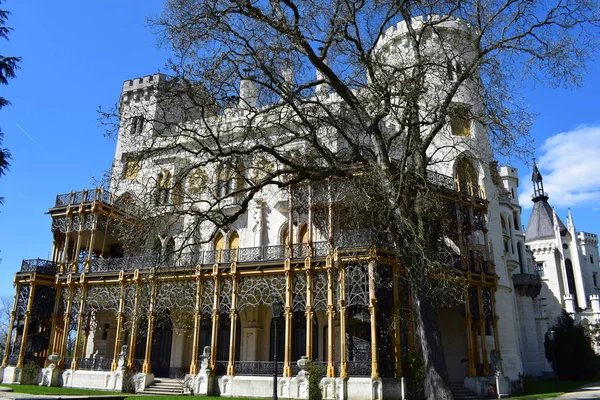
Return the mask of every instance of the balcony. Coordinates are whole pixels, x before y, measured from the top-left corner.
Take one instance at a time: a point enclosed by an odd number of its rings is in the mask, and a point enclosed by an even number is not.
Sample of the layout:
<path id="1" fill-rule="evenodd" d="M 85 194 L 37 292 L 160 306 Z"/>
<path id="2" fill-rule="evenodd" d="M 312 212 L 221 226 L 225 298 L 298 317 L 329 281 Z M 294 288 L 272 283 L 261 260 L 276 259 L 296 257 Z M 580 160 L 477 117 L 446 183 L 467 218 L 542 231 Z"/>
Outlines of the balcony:
<path id="1" fill-rule="evenodd" d="M 533 297 L 537 297 L 541 291 L 542 281 L 540 275 L 536 274 L 530 274 L 523 273 L 519 274 L 513 274 L 512 276 L 515 289 L 519 291 L 520 295 L 525 296 Z"/>
<path id="2" fill-rule="evenodd" d="M 106 190 L 97 188 L 98 189 L 85 190 L 63 194 L 56 195 L 55 207 L 61 207 L 71 205 L 77 205 L 86 203 L 90 203 L 94 201 L 99 201 L 103 202 L 107 204 L 112 204 L 112 196 L 110 192 Z"/>
<path id="3" fill-rule="evenodd" d="M 37 273 L 47 275 L 55 275 L 58 271 L 58 264 L 48 260 L 45 260 L 37 258 L 39 259 L 22 260 L 20 272 L 29 273 Z"/>

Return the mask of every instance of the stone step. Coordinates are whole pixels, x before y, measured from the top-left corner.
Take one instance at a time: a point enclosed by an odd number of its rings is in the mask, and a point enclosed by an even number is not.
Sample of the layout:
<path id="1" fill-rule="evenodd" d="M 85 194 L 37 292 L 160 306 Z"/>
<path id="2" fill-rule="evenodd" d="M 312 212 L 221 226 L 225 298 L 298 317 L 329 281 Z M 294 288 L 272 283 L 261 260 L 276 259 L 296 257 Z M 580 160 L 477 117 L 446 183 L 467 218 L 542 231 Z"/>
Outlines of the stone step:
<path id="1" fill-rule="evenodd" d="M 451 383 L 450 387 L 455 399 L 456 400 L 477 400 L 486 399 L 487 397 L 477 395 L 477 394 L 464 387 L 462 383 Z"/>
<path id="2" fill-rule="evenodd" d="M 177 379 L 161 378 L 156 380 L 150 385 L 144 389 L 143 393 L 146 394 L 169 395 L 176 395 L 183 394 L 183 384 Z"/>

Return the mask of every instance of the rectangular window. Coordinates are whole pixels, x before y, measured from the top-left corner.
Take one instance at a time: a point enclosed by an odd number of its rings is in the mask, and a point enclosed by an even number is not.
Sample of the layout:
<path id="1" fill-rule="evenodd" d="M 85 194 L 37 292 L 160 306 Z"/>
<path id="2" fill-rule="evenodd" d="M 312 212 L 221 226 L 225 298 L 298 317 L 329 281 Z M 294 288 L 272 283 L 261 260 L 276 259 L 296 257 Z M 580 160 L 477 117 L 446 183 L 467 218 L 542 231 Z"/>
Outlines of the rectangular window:
<path id="1" fill-rule="evenodd" d="M 460 106 L 462 107 L 455 107 L 451 112 L 451 123 L 452 135 L 457 136 L 462 136 L 467 137 L 471 135 L 471 118 L 469 109 L 466 107 Z"/>
<path id="2" fill-rule="evenodd" d="M 598 288 L 598 284 L 597 273 L 593 273 L 593 279 L 594 287 Z"/>
<path id="3" fill-rule="evenodd" d="M 144 118 L 141 116 L 136 116 L 131 119 L 130 132 L 130 134 L 142 133 L 144 125 Z"/>
<path id="4" fill-rule="evenodd" d="M 541 277 L 543 278 L 545 277 L 544 264 L 543 262 L 537 262 L 536 264 L 536 268 L 535 273 Z"/>
<path id="5" fill-rule="evenodd" d="M 131 157 L 126 160 L 123 175 L 125 179 L 132 179 L 136 178 L 139 172 L 140 168 L 139 158 L 135 157 Z"/>

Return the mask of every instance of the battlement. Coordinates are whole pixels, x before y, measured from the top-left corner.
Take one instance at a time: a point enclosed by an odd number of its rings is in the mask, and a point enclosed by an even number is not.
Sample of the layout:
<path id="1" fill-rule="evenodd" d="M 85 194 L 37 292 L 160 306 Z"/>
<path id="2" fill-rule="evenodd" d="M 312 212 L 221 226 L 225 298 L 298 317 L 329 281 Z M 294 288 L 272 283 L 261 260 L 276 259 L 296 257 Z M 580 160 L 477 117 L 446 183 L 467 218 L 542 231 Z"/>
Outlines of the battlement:
<path id="1" fill-rule="evenodd" d="M 159 83 L 167 81 L 167 76 L 164 74 L 158 73 L 156 74 L 150 75 L 142 77 L 124 81 L 122 91 L 125 92 L 131 91 L 142 90 L 154 86 Z"/>
<path id="2" fill-rule="evenodd" d="M 436 29 L 442 29 L 459 31 L 464 32 L 470 32 L 472 29 L 466 21 L 456 18 L 451 18 L 445 19 L 438 15 L 434 15 L 430 16 L 418 16 L 413 18 L 411 22 L 413 29 L 417 30 L 421 28 L 426 24 L 435 24 Z M 402 38 L 408 31 L 408 27 L 406 21 L 400 21 L 394 26 L 392 26 L 386 30 L 375 47 L 381 47 L 389 45 Z"/>
<path id="3" fill-rule="evenodd" d="M 518 169 L 513 167 L 507 166 L 501 166 L 499 172 L 500 176 L 503 178 L 512 178 L 518 180 Z"/>
<path id="4" fill-rule="evenodd" d="M 598 245 L 598 235 L 596 234 L 585 232 L 578 232 L 578 237 L 580 241 L 584 244 L 589 245 Z"/>

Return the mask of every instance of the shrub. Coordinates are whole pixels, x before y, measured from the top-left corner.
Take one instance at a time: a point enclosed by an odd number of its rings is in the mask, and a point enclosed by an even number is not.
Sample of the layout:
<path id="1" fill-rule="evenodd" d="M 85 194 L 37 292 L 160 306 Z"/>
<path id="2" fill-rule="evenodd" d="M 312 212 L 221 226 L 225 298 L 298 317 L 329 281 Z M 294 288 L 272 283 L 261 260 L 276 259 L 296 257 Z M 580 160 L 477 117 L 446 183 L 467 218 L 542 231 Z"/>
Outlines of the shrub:
<path id="1" fill-rule="evenodd" d="M 39 384 L 41 375 L 41 369 L 35 361 L 31 360 L 22 367 L 20 383 L 24 385 L 35 385 Z"/>
<path id="2" fill-rule="evenodd" d="M 324 371 L 323 367 L 315 363 L 311 362 L 307 369 L 309 375 L 308 380 L 309 387 L 308 390 L 308 396 L 309 400 L 322 400 L 322 392 L 320 386 L 320 382 L 324 375 Z"/>
<path id="3" fill-rule="evenodd" d="M 426 375 L 424 359 L 419 355 L 407 355 L 403 357 L 402 362 L 403 373 L 406 378 L 407 397 L 413 399 L 419 399 L 424 398 L 424 384 Z"/>

